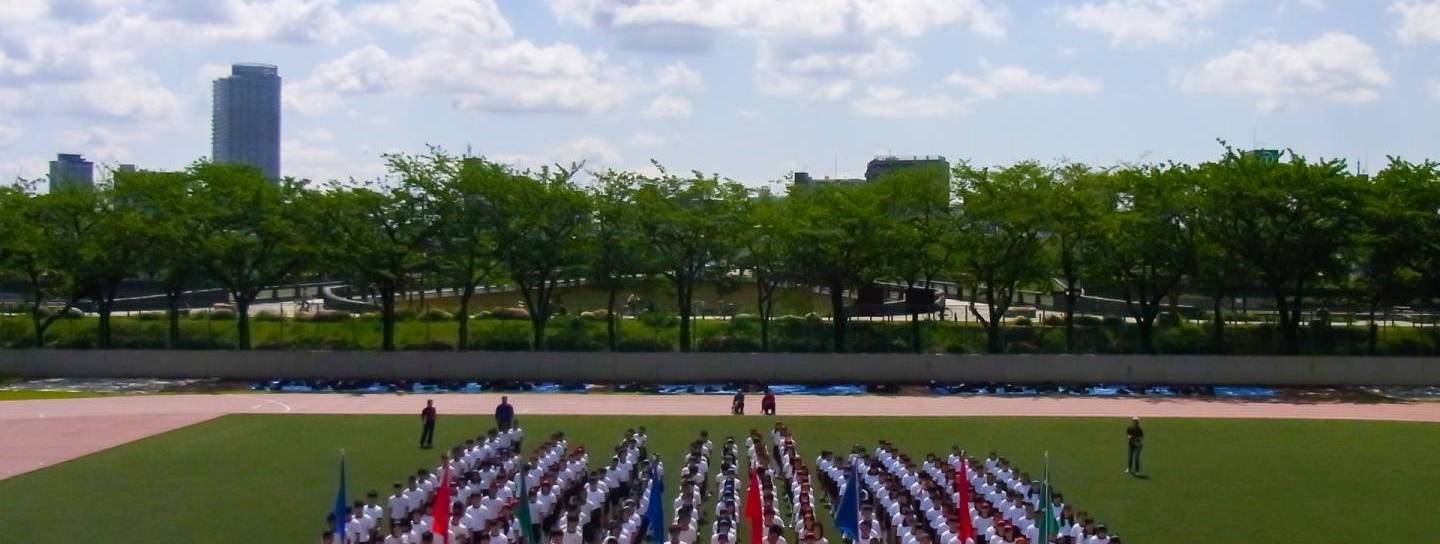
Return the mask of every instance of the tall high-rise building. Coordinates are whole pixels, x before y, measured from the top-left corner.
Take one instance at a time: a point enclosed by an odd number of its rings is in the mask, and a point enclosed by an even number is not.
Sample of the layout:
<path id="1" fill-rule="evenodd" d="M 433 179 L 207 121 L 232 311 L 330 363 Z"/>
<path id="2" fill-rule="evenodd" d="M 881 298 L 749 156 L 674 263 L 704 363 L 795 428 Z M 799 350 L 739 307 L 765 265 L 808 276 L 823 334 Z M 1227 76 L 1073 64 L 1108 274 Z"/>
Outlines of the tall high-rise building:
<path id="1" fill-rule="evenodd" d="M 277 66 L 260 64 L 234 64 L 230 76 L 215 80 L 213 86 L 212 135 L 212 161 L 219 163 L 239 163 L 259 167 L 268 179 L 279 180 L 280 174 L 281 81 Z"/>
<path id="2" fill-rule="evenodd" d="M 89 189 L 94 187 L 94 172 L 93 163 L 79 154 L 59 153 L 56 160 L 49 162 L 49 184 L 51 192 L 67 189 Z"/>

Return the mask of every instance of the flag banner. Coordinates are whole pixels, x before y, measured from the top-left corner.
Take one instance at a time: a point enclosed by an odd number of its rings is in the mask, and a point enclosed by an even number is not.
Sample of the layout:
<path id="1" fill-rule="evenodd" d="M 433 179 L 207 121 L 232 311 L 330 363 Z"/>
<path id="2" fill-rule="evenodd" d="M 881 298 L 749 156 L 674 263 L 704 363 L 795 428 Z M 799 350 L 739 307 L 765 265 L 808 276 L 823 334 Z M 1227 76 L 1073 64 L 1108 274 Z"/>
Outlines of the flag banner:
<path id="1" fill-rule="evenodd" d="M 852 465 L 846 476 L 845 486 L 840 503 L 836 507 L 834 524 L 837 530 L 852 541 L 858 541 L 859 527 L 860 480 L 857 466 Z"/>
<path id="2" fill-rule="evenodd" d="M 345 456 L 343 449 L 340 456 L 339 485 L 333 507 L 334 529 L 336 535 L 343 535 L 345 523 L 348 518 L 349 509 L 347 505 Z"/>
<path id="3" fill-rule="evenodd" d="M 749 528 L 751 544 L 760 544 L 763 540 L 765 532 L 765 523 L 763 517 L 763 511 L 761 495 L 761 483 L 758 467 L 751 467 L 750 475 L 744 508 L 745 519 L 749 524 Z"/>
<path id="4" fill-rule="evenodd" d="M 451 482 L 450 465 L 447 461 L 443 469 L 434 500 L 432 515 L 433 522 L 432 530 L 436 543 L 450 544 L 450 529 L 451 495 L 450 488 Z"/>
<path id="5" fill-rule="evenodd" d="M 642 535 L 648 535 L 651 541 L 659 544 L 665 541 L 667 532 L 664 523 L 663 493 L 664 493 L 663 476 L 658 470 L 656 464 L 652 463 L 650 470 L 650 494 L 646 514 L 642 523 Z"/>
<path id="6" fill-rule="evenodd" d="M 529 544 L 539 544 L 539 538 L 537 529 L 532 523 L 529 493 L 526 485 L 526 481 L 530 468 L 528 464 L 523 464 L 520 470 L 517 498 L 518 502 L 516 512 L 517 521 L 520 525 L 525 542 Z"/>
<path id="7" fill-rule="evenodd" d="M 972 517 L 970 512 L 971 496 L 971 487 L 969 482 L 967 461 L 962 457 L 959 469 L 956 473 L 955 484 L 958 496 L 957 506 L 959 522 L 959 531 L 958 536 L 961 543 L 972 542 L 976 535 Z"/>
<path id="8" fill-rule="evenodd" d="M 1049 543 L 1058 532 L 1058 523 L 1055 517 L 1050 514 L 1050 505 L 1053 493 L 1050 481 L 1048 451 L 1045 455 L 1045 464 L 1040 494 L 1037 501 L 1040 506 L 1037 510 L 1038 519 L 1037 525 L 1039 535 L 1038 542 L 1043 543 Z"/>

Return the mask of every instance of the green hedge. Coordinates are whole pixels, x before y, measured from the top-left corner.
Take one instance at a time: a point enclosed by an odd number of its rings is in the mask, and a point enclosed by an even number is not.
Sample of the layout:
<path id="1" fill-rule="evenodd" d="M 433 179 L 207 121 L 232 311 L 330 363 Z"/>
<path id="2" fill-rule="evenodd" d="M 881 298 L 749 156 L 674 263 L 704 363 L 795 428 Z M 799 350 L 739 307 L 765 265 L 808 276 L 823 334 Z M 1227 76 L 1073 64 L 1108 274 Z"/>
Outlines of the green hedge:
<path id="1" fill-rule="evenodd" d="M 252 320 L 252 345 L 257 349 L 354 350 L 379 349 L 381 326 L 379 319 L 326 319 L 303 320 L 271 318 Z M 698 351 L 725 352 L 755 352 L 761 349 L 759 320 L 750 315 L 727 320 L 699 320 L 694 323 L 694 348 Z M 818 316 L 781 316 L 770 323 L 772 352 L 831 352 L 831 324 Z M 1075 330 L 1077 353 L 1114 354 L 1135 353 L 1138 339 L 1136 327 L 1116 320 L 1077 320 Z M 891 321 L 852 321 L 847 329 L 851 352 L 912 352 L 910 323 L 901 318 Z M 548 349 L 559 351 L 598 351 L 606 349 L 605 322 L 588 315 L 553 317 L 547 332 Z M 672 351 L 677 348 L 678 322 L 671 315 L 655 319 L 618 321 L 618 352 Z M 448 350 L 457 345 L 457 324 L 434 314 L 396 323 L 396 345 L 405 350 Z M 927 353 L 984 353 L 987 344 L 984 331 L 973 323 L 921 322 L 921 337 Z M 1302 353 L 1328 355 L 1359 355 L 1367 353 L 1367 328 L 1316 324 L 1302 330 Z M 513 351 L 530 349 L 531 331 L 527 319 L 472 319 L 470 349 Z M 1064 327 L 1050 318 L 1023 326 L 1006 326 L 1002 343 L 1010 353 L 1064 353 Z M 233 349 L 237 343 L 234 318 L 207 319 L 199 315 L 180 320 L 182 349 Z M 168 321 L 147 316 L 113 318 L 113 345 L 120 349 L 164 349 Z M 1159 354 L 1204 354 L 1217 352 L 1209 325 L 1175 324 L 1156 328 L 1155 345 Z M 1378 351 L 1384 355 L 1440 355 L 1440 328 L 1382 328 Z M 1271 324 L 1226 327 L 1226 354 L 1277 354 L 1283 344 L 1279 330 Z M 93 349 L 96 345 L 96 318 L 57 320 L 47 332 L 46 348 Z M 27 348 L 32 346 L 31 321 L 23 316 L 0 317 L 0 348 Z"/>

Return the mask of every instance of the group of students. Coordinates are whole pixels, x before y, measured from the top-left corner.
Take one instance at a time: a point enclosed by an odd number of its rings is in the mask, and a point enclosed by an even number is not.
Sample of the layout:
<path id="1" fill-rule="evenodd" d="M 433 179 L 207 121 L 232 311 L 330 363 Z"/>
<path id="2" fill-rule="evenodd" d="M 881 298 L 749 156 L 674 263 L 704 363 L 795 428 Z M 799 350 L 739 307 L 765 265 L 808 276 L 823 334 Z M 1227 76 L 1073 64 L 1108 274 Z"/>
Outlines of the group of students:
<path id="1" fill-rule="evenodd" d="M 422 544 L 447 541 L 451 544 L 639 544 L 658 531 L 669 544 L 701 544 L 699 530 L 708 520 L 702 505 L 715 495 L 709 544 L 738 544 L 737 530 L 746 507 L 739 494 L 749 491 L 740 479 L 738 447 L 733 436 L 723 441 L 713 487 L 710 466 L 713 443 L 704 431 L 690 445 L 682 461 L 669 526 L 650 527 L 654 479 L 665 475 L 661 460 L 648 456 L 646 428 L 626 430 L 610 459 L 600 470 L 588 472 L 590 457 L 584 447 L 571 448 L 562 432 L 551 436 L 526 457 L 519 456 L 525 433 L 519 428 L 494 429 L 449 451 L 435 469 L 420 469 L 404 483 L 398 482 L 384 507 L 373 489 L 337 523 L 332 513 L 322 537 L 323 544 Z M 816 518 L 818 504 L 838 505 L 845 492 L 848 469 L 856 467 L 861 487 L 856 544 L 1124 544 L 1084 511 L 1076 512 L 1054 489 L 1046 502 L 1041 484 L 992 451 L 985 459 L 970 458 L 957 446 L 945 459 L 930 453 L 919 464 L 885 440 L 871 451 L 857 445 L 847 457 L 825 450 L 815 461 L 814 480 L 788 428 L 779 421 L 767 435 L 752 429 L 744 443 L 753 483 L 757 483 L 764 544 L 785 544 L 788 533 L 801 544 L 830 544 Z M 443 485 L 449 502 L 446 526 L 437 527 L 435 504 Z M 1042 516 L 1051 516 L 1059 530 L 1044 543 L 1039 542 Z M 969 501 L 963 503 L 959 485 L 965 485 Z M 961 515 L 969 518 L 969 527 L 962 530 Z M 516 519 L 528 508 L 529 519 Z"/>
<path id="2" fill-rule="evenodd" d="M 556 433 L 524 459 L 517 455 L 523 440 L 522 429 L 493 430 L 450 451 L 435 470 L 421 469 L 403 485 L 397 481 L 385 508 L 378 505 L 378 493 L 369 491 L 366 501 L 358 501 L 345 520 L 337 524 L 332 513 L 326 523 L 330 528 L 321 535 L 323 544 L 419 544 L 447 541 L 452 544 L 517 544 L 540 539 L 523 537 L 528 532 L 557 544 L 581 544 L 595 541 L 595 537 L 621 509 L 615 507 L 634 490 L 647 439 L 643 429 L 627 431 L 604 469 L 588 473 L 589 455 L 583 447 L 570 448 L 563 434 Z M 448 521 L 444 527 L 437 527 L 435 504 L 442 486 L 446 487 Z M 529 511 L 529 518 L 521 521 L 522 501 Z"/>
<path id="3" fill-rule="evenodd" d="M 759 477 L 760 516 L 765 526 L 763 540 L 768 544 L 786 544 L 785 535 L 788 530 L 802 544 L 828 544 L 823 528 L 816 520 L 815 515 L 817 502 L 809 471 L 800 455 L 793 436 L 782 422 L 777 422 L 769 434 L 768 448 L 763 434 L 753 429 L 747 441 L 751 470 Z M 777 499 L 782 493 L 787 501 L 780 503 Z"/>
<path id="4" fill-rule="evenodd" d="M 1123 544 L 1118 536 L 1110 535 L 1104 524 L 1098 524 L 1085 512 L 1077 512 L 1052 488 L 1049 500 L 1042 499 L 1044 485 L 1011 466 L 1010 462 L 992 452 L 985 460 L 967 457 L 957 446 L 945 460 L 931 453 L 919 465 L 888 442 L 881 441 L 871 454 L 857 446 L 848 457 L 841 458 L 826 450 L 815 462 L 824 479 L 826 489 L 835 503 L 845 490 L 847 469 L 857 467 L 860 474 L 859 540 L 868 544 L 1040 544 L 1042 516 L 1050 516 L 1054 531 L 1043 544 Z M 969 502 L 962 504 L 959 485 L 967 486 Z M 968 537 L 961 516 L 969 517 Z"/>

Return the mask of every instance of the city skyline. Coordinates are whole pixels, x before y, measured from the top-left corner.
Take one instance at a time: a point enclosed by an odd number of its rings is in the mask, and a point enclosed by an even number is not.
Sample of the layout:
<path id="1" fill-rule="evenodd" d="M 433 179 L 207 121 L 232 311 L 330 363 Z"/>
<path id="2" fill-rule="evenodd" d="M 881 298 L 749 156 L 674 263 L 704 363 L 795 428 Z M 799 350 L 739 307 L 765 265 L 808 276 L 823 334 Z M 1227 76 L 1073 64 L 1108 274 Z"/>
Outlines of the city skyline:
<path id="1" fill-rule="evenodd" d="M 526 166 L 583 159 L 591 166 L 646 170 L 652 158 L 675 170 L 715 171 L 753 185 L 799 170 L 821 176 L 858 177 L 866 159 L 879 154 L 938 155 L 990 165 L 1024 159 L 1112 164 L 1125 161 L 1206 160 L 1219 155 L 1218 138 L 1242 147 L 1290 148 L 1312 156 L 1340 157 L 1373 172 L 1390 153 L 1417 160 L 1433 153 L 1440 97 L 1440 0 L 1405 0 L 1370 3 L 1305 0 L 1094 0 L 1071 3 L 902 0 L 839 0 L 776 5 L 754 2 L 422 0 L 418 2 L 229 0 L 201 3 L 78 0 L 57 8 L 44 1 L 26 1 L 0 14 L 0 75 L 0 177 L 43 177 L 56 152 L 81 153 L 100 166 L 125 162 L 155 169 L 179 168 L 209 154 L 210 83 L 239 61 L 275 64 L 287 74 L 282 141 L 286 175 L 322 179 L 378 176 L 384 151 L 421 152 L 428 143 Z"/>

